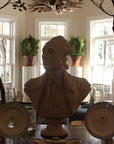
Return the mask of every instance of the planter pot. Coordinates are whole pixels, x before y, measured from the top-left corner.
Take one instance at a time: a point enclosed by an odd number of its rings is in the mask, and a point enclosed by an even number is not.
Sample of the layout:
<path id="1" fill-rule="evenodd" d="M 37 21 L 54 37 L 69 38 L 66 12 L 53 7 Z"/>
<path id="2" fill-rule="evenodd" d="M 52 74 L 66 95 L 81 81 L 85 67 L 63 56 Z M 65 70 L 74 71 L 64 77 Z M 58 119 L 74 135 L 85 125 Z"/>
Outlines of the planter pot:
<path id="1" fill-rule="evenodd" d="M 35 64 L 35 56 L 24 56 L 24 66 L 34 66 Z"/>
<path id="2" fill-rule="evenodd" d="M 72 67 L 76 67 L 80 66 L 80 64 L 81 56 L 71 56 L 72 62 Z"/>

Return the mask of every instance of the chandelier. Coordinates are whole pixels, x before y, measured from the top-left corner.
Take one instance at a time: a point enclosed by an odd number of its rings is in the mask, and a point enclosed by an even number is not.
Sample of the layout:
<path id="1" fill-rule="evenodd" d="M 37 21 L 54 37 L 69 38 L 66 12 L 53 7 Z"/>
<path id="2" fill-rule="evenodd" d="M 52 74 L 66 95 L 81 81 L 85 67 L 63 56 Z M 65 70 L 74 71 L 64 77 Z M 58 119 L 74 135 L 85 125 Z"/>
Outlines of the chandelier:
<path id="1" fill-rule="evenodd" d="M 36 11 L 40 13 L 43 12 L 47 12 L 54 11 L 56 13 L 61 13 L 65 11 L 69 11 L 71 12 L 75 10 L 76 9 L 77 9 L 81 8 L 80 4 L 81 5 L 83 0 L 30 0 L 32 1 L 31 4 L 28 5 L 31 12 L 32 12 Z"/>

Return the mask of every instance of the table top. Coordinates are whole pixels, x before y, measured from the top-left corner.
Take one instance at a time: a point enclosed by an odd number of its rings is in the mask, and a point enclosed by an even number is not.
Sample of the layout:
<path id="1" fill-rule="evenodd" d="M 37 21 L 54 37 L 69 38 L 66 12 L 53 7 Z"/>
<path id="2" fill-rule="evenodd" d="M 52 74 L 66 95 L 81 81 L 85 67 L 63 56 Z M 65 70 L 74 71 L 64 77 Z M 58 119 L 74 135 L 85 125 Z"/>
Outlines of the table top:
<path id="1" fill-rule="evenodd" d="M 100 144 L 102 143 L 101 140 L 94 137 L 89 134 L 86 129 L 85 126 L 67 125 L 63 125 L 63 126 L 68 132 L 68 136 L 64 139 L 66 140 L 73 139 L 77 140 L 75 139 L 81 140 L 81 144 Z M 24 143 L 28 144 L 32 144 L 32 140 L 36 139 L 40 139 L 43 140 L 43 137 L 41 137 L 41 130 L 47 126 L 45 125 L 38 125 L 37 124 L 36 129 L 35 131 L 30 133 L 26 133 L 24 136 L 14 139 L 15 140 L 9 139 L 5 139 L 5 143 L 1 143 L 4 144 L 26 144 Z"/>

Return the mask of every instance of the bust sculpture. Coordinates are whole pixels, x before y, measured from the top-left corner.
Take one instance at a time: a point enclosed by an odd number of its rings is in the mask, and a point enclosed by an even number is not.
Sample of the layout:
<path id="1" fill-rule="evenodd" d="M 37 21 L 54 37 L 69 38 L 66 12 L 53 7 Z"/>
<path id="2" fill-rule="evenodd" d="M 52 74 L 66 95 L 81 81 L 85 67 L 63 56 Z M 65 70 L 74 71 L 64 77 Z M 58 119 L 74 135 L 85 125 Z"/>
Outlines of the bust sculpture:
<path id="1" fill-rule="evenodd" d="M 65 118 L 70 116 L 74 113 L 75 113 L 77 109 L 83 100 L 91 90 L 91 87 L 87 80 L 83 78 L 81 78 L 75 77 L 66 72 L 68 65 L 66 64 L 67 60 L 66 56 L 72 53 L 72 49 L 69 45 L 67 41 L 61 36 L 57 36 L 48 41 L 43 48 L 43 56 L 42 54 L 44 68 L 46 69 L 45 73 L 37 78 L 31 79 L 25 84 L 25 92 L 30 98 L 32 102 L 33 106 L 38 114 L 39 115 L 47 120 L 47 125 L 49 124 L 50 125 L 51 123 L 51 128 L 47 129 L 43 131 L 42 130 L 42 135 L 45 136 L 63 136 L 67 135 L 67 132 L 60 132 L 59 129 L 57 133 L 57 129 L 56 127 L 56 132 L 54 132 L 55 123 L 57 124 L 61 124 L 61 121 Z M 54 124 L 53 128 L 52 129 L 52 124 Z M 48 132 L 51 131 L 49 129 L 53 132 Z"/>

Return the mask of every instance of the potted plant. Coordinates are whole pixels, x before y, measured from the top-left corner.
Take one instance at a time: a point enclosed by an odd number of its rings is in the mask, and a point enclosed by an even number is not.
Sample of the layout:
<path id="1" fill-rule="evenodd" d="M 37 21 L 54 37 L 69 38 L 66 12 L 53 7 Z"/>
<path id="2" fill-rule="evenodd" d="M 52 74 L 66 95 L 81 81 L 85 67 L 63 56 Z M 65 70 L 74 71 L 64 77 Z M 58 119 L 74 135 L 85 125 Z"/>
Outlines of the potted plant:
<path id="1" fill-rule="evenodd" d="M 72 49 L 73 47 L 73 53 L 71 55 L 72 61 L 72 65 L 73 67 L 80 66 L 81 55 L 82 56 L 83 56 L 85 51 L 84 46 L 85 42 L 86 41 L 78 36 L 77 37 L 73 36 L 72 36 L 69 41 L 68 41 L 71 47 Z"/>
<path id="2" fill-rule="evenodd" d="M 33 66 L 34 64 L 34 59 L 35 57 L 38 53 L 39 45 L 38 45 L 40 41 L 39 39 L 36 39 L 30 35 L 29 36 L 20 42 L 20 48 L 21 52 L 24 57 L 24 65 L 27 66 Z"/>

